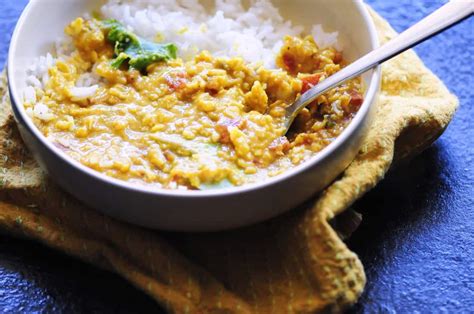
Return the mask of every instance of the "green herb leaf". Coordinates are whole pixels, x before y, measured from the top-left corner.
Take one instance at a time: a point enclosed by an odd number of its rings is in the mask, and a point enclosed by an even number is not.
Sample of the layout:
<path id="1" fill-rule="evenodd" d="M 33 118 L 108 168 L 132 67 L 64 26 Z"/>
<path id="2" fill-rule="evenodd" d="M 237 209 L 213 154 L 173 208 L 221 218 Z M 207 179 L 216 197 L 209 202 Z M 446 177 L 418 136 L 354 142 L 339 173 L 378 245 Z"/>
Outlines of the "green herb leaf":
<path id="1" fill-rule="evenodd" d="M 151 64 L 163 61 L 168 61 L 177 57 L 177 47 L 173 44 L 157 44 L 141 38 L 129 31 L 119 22 L 115 20 L 106 20 L 102 22 L 103 27 L 107 32 L 107 40 L 113 44 L 116 57 L 112 63 L 112 67 L 119 69 L 127 60 L 129 66 L 140 71 L 144 71 Z"/>

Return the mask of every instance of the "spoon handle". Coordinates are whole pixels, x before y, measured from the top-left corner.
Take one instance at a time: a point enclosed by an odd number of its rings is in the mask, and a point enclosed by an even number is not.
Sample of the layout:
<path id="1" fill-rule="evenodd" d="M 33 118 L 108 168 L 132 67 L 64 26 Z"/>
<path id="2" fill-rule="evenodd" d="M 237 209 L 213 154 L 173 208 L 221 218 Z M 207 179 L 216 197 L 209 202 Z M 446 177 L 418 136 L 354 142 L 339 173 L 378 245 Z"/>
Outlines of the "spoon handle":
<path id="1" fill-rule="evenodd" d="M 288 107 L 286 113 L 287 123 L 286 125 L 288 129 L 299 112 L 323 93 L 339 85 L 348 80 L 360 75 L 376 66 L 427 39 L 460 22 L 474 13 L 474 0 L 452 0 L 439 9 L 428 16 L 393 39 L 379 48 L 374 50 L 338 72 L 317 84 L 300 97 L 295 103 Z"/>

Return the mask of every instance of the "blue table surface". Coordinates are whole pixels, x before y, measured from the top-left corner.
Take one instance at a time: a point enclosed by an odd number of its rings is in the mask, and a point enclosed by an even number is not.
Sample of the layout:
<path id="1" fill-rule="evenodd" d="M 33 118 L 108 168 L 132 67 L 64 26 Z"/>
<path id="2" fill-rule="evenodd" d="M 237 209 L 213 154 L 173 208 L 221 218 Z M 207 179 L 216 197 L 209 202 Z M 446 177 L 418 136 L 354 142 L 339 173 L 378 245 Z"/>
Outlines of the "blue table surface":
<path id="1" fill-rule="evenodd" d="M 460 99 L 461 107 L 449 128 L 433 146 L 411 162 L 394 169 L 381 184 L 354 206 L 365 216 L 362 225 L 348 242 L 349 247 L 359 255 L 366 269 L 368 283 L 360 302 L 349 311 L 359 313 L 430 312 L 465 313 L 474 312 L 474 112 L 473 92 L 474 19 L 473 18 L 415 48 L 428 67 L 434 71 Z M 0 312 L 56 312 L 60 313 L 105 312 L 131 313 L 161 311 L 155 303 L 117 276 L 97 269 L 31 242 L 2 236 L 0 240 Z M 438 0 L 367 0 L 370 4 L 390 22 L 397 31 L 402 31 L 446 2 Z M 5 62 L 10 37 L 16 22 L 27 0 L 0 0 L 0 65 Z"/>

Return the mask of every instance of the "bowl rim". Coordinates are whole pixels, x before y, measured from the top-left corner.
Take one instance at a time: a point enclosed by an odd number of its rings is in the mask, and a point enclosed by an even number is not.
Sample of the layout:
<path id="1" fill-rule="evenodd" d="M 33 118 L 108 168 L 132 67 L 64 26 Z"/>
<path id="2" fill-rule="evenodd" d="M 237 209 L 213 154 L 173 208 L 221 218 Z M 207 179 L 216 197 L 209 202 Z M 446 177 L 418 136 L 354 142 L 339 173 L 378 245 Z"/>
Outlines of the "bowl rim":
<path id="1" fill-rule="evenodd" d="M 46 138 L 34 124 L 32 119 L 27 114 L 20 100 L 19 91 L 13 78 L 13 72 L 16 47 L 21 34 L 21 29 L 40 1 L 34 0 L 28 3 L 21 15 L 14 30 L 8 52 L 7 70 L 8 86 L 12 107 L 15 107 L 29 132 L 50 152 L 69 166 L 93 179 L 103 182 L 116 188 L 163 197 L 176 197 L 193 199 L 198 198 L 221 197 L 231 195 L 243 194 L 250 191 L 261 190 L 299 175 L 318 163 L 329 157 L 337 150 L 340 145 L 345 143 L 358 128 L 369 113 L 371 108 L 375 103 L 381 80 L 381 64 L 372 69 L 371 82 L 367 90 L 365 99 L 357 114 L 350 123 L 337 138 L 322 150 L 301 164 L 281 174 L 263 181 L 236 187 L 202 191 L 171 189 L 160 188 L 132 183 L 111 177 L 90 168 L 75 160 L 62 151 Z M 371 46 L 375 49 L 379 47 L 379 40 L 376 28 L 373 20 L 364 1 L 353 1 L 361 14 L 368 29 Z"/>

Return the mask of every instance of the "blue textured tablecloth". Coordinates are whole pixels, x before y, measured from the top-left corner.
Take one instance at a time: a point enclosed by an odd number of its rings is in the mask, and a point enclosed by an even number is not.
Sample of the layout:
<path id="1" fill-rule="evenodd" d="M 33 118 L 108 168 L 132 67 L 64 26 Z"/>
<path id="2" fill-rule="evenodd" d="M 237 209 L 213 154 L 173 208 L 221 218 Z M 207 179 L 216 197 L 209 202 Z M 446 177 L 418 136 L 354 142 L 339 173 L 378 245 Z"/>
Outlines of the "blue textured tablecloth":
<path id="1" fill-rule="evenodd" d="M 350 311 L 372 313 L 419 312 L 474 313 L 474 107 L 473 94 L 474 18 L 471 19 L 416 48 L 425 62 L 461 100 L 461 107 L 449 128 L 434 146 L 410 163 L 392 172 L 382 184 L 354 206 L 364 214 L 364 222 L 348 244 L 361 258 L 365 266 L 368 279 L 366 290 L 359 303 Z M 156 312 L 160 309 L 145 296 L 114 275 L 103 272 L 32 243 L 2 236 L 0 240 L 0 312 L 59 312 L 63 313 L 84 312 Z M 444 1 L 400 0 L 368 0 L 368 2 L 400 32 L 441 5 Z M 0 64 L 4 64 L 12 29 L 27 0 L 0 0 Z"/>

